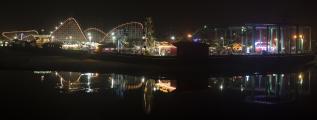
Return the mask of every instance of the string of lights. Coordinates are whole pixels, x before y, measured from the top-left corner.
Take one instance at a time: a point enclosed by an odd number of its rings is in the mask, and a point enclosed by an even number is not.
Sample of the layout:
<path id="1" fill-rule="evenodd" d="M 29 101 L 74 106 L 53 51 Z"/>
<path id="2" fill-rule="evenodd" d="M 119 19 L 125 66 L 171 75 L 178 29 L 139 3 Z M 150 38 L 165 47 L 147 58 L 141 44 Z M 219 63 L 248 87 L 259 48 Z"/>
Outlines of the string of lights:
<path id="1" fill-rule="evenodd" d="M 34 30 L 27 30 L 25 31 L 14 31 L 6 32 L 2 32 L 2 36 L 5 37 L 5 38 L 10 40 L 17 39 L 17 34 L 20 33 L 27 34 L 28 33 L 32 35 L 36 34 L 37 36 L 39 34 L 38 31 Z M 22 36 L 22 40 L 23 39 L 27 37 L 29 37 L 29 35 L 25 36 Z M 14 34 L 13 37 L 10 37 L 9 34 Z"/>

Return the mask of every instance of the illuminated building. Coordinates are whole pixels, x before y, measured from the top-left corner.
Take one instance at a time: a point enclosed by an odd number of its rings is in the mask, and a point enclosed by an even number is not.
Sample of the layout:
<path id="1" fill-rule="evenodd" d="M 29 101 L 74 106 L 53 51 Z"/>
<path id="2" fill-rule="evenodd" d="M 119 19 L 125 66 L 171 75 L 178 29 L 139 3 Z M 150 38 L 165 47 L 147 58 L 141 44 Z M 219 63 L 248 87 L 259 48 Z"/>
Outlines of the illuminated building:
<path id="1" fill-rule="evenodd" d="M 243 53 L 258 54 L 266 53 L 273 54 L 290 54 L 307 53 L 311 52 L 312 48 L 311 27 L 309 26 L 287 25 L 269 24 L 244 24 L 246 25 L 228 26 L 211 26 L 201 30 L 200 32 L 199 32 L 192 36 L 197 39 L 198 38 L 202 40 L 201 42 L 207 43 L 211 45 L 211 47 L 218 48 L 218 49 L 223 48 L 230 46 L 236 43 L 241 44 Z M 232 52 L 233 54 L 236 53 L 238 52 Z M 219 53 L 213 53 L 216 54 L 221 54 Z"/>
<path id="2" fill-rule="evenodd" d="M 296 98 L 310 93 L 311 83 L 311 74 L 310 70 L 305 72 L 297 73 L 275 74 L 254 74 L 241 76 L 221 77 L 218 78 L 216 77 L 209 78 L 209 87 L 224 92 L 227 90 L 231 91 L 232 90 L 239 92 L 245 96 L 245 101 L 248 102 L 260 104 L 275 104 L 289 102 L 293 102 Z"/>
<path id="3" fill-rule="evenodd" d="M 156 48 L 155 46 L 157 53 L 154 55 L 163 56 L 175 56 L 177 51 L 176 45 L 175 47 L 173 44 L 172 44 L 168 42 L 157 42 L 156 44 Z"/>

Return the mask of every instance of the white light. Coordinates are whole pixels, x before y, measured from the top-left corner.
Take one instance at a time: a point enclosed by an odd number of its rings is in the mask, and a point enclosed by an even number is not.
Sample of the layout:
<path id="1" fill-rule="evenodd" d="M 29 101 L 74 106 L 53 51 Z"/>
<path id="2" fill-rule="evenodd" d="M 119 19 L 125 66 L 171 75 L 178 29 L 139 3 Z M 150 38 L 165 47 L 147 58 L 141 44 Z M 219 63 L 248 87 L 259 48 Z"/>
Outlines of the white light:
<path id="1" fill-rule="evenodd" d="M 113 32 L 110 34 L 113 36 L 116 34 Z"/>
<path id="2" fill-rule="evenodd" d="M 115 87 L 114 86 L 114 79 L 112 77 L 111 82 L 111 88 Z"/>
<path id="3" fill-rule="evenodd" d="M 69 36 L 69 39 L 72 39 L 72 36 Z"/>
<path id="4" fill-rule="evenodd" d="M 147 37 L 143 36 L 142 35 L 142 39 L 145 39 Z"/>
<path id="5" fill-rule="evenodd" d="M 143 76 L 142 78 L 142 83 L 146 82 L 145 81 L 145 78 Z"/>
<path id="6" fill-rule="evenodd" d="M 92 37 L 93 36 L 88 36 L 88 38 L 91 42 Z"/>
<path id="7" fill-rule="evenodd" d="M 111 38 L 114 40 L 117 38 L 114 36 Z"/>
<path id="8" fill-rule="evenodd" d="M 14 38 L 15 39 L 17 39 L 16 35 Z"/>
<path id="9" fill-rule="evenodd" d="M 63 25 L 63 22 L 60 22 L 60 25 Z"/>
<path id="10" fill-rule="evenodd" d="M 55 29 L 57 30 L 58 28 L 56 25 Z"/>
<path id="11" fill-rule="evenodd" d="M 91 36 L 91 33 L 90 32 L 86 35 Z"/>
<path id="12" fill-rule="evenodd" d="M 44 80 L 44 76 L 42 74 L 41 79 L 42 82 Z"/>
<path id="13" fill-rule="evenodd" d="M 249 79 L 249 76 L 246 76 L 246 80 L 248 83 Z"/>
<path id="14" fill-rule="evenodd" d="M 303 80 L 300 80 L 300 85 L 304 84 L 303 83 Z"/>
<path id="15" fill-rule="evenodd" d="M 223 90 L 223 85 L 221 84 L 219 88 L 221 89 L 219 90 Z"/>
<path id="16" fill-rule="evenodd" d="M 50 33 L 51 34 L 53 34 L 52 30 Z"/>
<path id="17" fill-rule="evenodd" d="M 51 36 L 52 39 L 56 38 L 54 37 L 56 36 Z"/>
<path id="18" fill-rule="evenodd" d="M 175 40 L 175 36 L 171 36 L 170 40 L 171 38 L 171 40 Z"/>

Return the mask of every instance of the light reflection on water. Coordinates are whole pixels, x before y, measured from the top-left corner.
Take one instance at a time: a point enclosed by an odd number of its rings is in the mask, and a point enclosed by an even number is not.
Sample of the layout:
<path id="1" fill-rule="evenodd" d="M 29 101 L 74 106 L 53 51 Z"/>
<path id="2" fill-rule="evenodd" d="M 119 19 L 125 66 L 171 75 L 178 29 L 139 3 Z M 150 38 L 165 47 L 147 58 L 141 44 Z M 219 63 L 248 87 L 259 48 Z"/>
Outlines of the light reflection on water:
<path id="1" fill-rule="evenodd" d="M 150 113 L 153 108 L 152 103 L 155 98 L 158 97 L 156 93 L 173 95 L 179 93 L 183 93 L 182 89 L 177 89 L 185 87 L 181 78 L 186 77 L 186 75 L 172 79 L 165 77 L 158 77 L 136 76 L 120 74 L 108 73 L 101 74 L 97 73 L 64 72 L 46 72 L 34 71 L 34 74 L 38 74 L 40 79 L 44 84 L 48 81 L 53 81 L 56 89 L 61 94 L 90 94 L 107 92 L 111 91 L 116 96 L 123 98 L 131 91 L 138 91 L 142 94 L 143 106 L 145 113 Z M 309 95 L 310 93 L 311 71 L 307 71 L 305 72 L 296 73 L 262 74 L 258 74 L 236 75 L 220 77 L 212 77 L 206 78 L 207 84 L 203 85 L 207 87 L 199 90 L 209 90 L 216 91 L 220 94 L 239 94 L 243 97 L 243 101 L 247 103 L 258 104 L 277 104 L 290 103 L 303 96 Z M 185 81 L 185 86 L 189 86 L 187 84 Z M 202 81 L 194 81 L 199 83 Z"/>
<path id="2" fill-rule="evenodd" d="M 238 91 L 245 96 L 245 101 L 247 102 L 265 104 L 275 104 L 287 102 L 291 102 L 295 100 L 299 97 L 305 95 L 309 95 L 310 93 L 311 71 L 296 73 L 280 74 L 269 74 L 263 75 L 259 74 L 255 75 L 244 75 L 229 77 L 213 77 L 209 78 L 209 83 L 210 83 L 208 87 L 216 89 L 219 89 L 220 92 L 224 92 L 227 90 L 231 90 Z"/>

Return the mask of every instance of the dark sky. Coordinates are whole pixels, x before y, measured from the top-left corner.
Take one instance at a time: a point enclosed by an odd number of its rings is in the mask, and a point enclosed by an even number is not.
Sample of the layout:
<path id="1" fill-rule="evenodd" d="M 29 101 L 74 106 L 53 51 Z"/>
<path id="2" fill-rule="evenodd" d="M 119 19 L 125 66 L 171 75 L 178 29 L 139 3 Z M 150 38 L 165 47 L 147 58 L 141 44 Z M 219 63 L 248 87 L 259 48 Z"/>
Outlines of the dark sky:
<path id="1" fill-rule="evenodd" d="M 49 0 L 36 1 L 28 0 L 22 1 L 3 2 L 0 8 L 2 15 L 0 21 L 0 31 L 39 29 L 43 28 L 48 31 L 53 29 L 59 22 L 71 16 L 76 18 L 84 28 L 91 26 L 100 28 L 106 31 L 119 24 L 129 21 L 141 21 L 147 16 L 153 17 L 154 23 L 156 28 L 159 33 L 164 34 L 174 31 L 183 32 L 190 32 L 205 24 L 227 24 L 250 23 L 295 23 L 316 25 L 317 17 L 315 12 L 316 6 L 311 2 L 307 2 L 300 0 L 294 2 L 290 1 L 268 0 L 255 0 L 245 1 L 233 0 L 229 1 L 195 0 L 178 0 L 176 1 L 170 0 L 102 0 L 98 1 L 94 0 L 84 0 L 71 1 L 65 0 L 61 1 Z"/>

